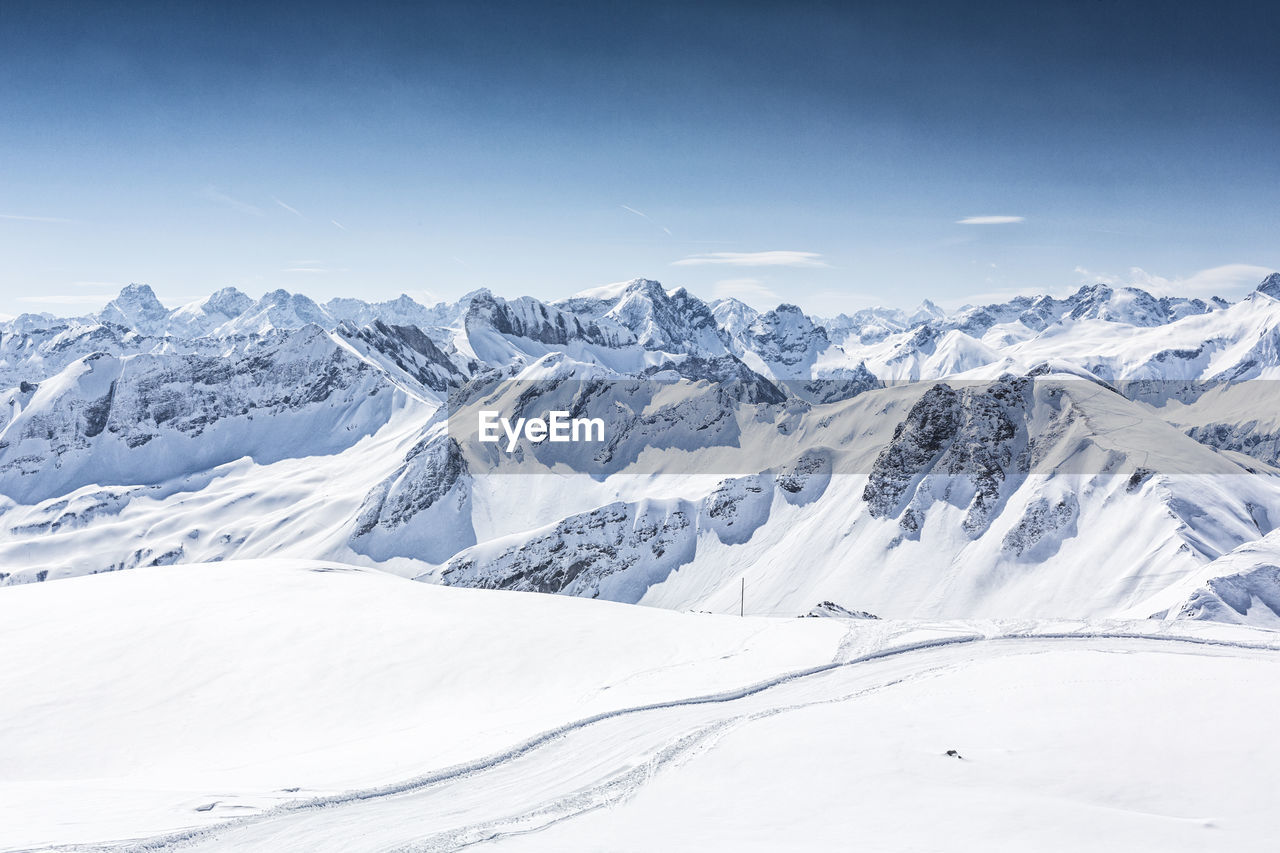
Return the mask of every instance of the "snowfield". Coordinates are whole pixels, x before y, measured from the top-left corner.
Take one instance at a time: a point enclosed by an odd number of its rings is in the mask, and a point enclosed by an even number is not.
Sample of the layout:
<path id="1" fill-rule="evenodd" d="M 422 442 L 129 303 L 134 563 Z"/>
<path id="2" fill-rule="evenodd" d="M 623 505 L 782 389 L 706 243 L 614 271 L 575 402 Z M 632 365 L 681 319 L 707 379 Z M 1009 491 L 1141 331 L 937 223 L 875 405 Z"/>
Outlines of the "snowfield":
<path id="1" fill-rule="evenodd" d="M 1280 635 L 1208 622 L 1024 623 L 975 622 L 895 623 L 872 619 L 728 617 L 519 593 L 443 588 L 337 563 L 266 560 L 149 568 L 9 589 L 0 598 L 0 641 L 9 652 L 0 663 L 0 796 L 5 804 L 0 850 L 91 849 L 330 850 L 571 849 L 845 849 L 853 838 L 873 849 L 1268 850 L 1278 826 L 1264 770 L 1280 758 L 1257 713 L 1280 700 Z"/>
<path id="2" fill-rule="evenodd" d="M 827 620 L 756 620 L 690 615 L 558 597 L 444 588 L 416 583 L 374 570 L 307 561 L 246 561 L 149 568 L 9 589 L 0 598 L 0 646 L 10 651 L 0 662 L 1 801 L 0 849 L 135 836 L 217 821 L 297 798 L 398 781 L 488 754 L 582 716 L 738 686 L 831 660 L 845 633 Z"/>

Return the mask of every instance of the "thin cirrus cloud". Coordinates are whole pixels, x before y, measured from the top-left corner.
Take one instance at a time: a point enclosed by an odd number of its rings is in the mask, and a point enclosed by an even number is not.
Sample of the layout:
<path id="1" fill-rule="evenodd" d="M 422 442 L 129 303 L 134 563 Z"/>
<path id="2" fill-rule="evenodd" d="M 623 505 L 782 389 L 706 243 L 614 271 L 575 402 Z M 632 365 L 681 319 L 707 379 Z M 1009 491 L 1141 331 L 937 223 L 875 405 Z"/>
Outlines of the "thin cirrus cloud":
<path id="1" fill-rule="evenodd" d="M 350 268 L 329 266 L 322 261 L 314 260 L 309 260 L 305 261 L 296 261 L 292 266 L 281 269 L 280 271 L 286 273 L 300 273 L 325 274 L 339 272 L 348 272 Z"/>
<path id="2" fill-rule="evenodd" d="M 115 293 L 106 292 L 95 294 L 91 293 L 69 294 L 49 294 L 34 296 L 22 296 L 16 297 L 16 301 L 23 303 L 63 305 L 101 304 L 116 297 Z"/>
<path id="3" fill-rule="evenodd" d="M 829 267 L 819 253 L 799 251 L 765 251 L 761 252 L 717 252 L 700 254 L 674 261 L 672 266 L 723 265 L 746 267 L 779 267 L 822 268 Z"/>
<path id="4" fill-rule="evenodd" d="M 643 212 L 624 204 L 621 207 L 621 208 L 644 219 L 670 236 L 672 232 L 665 226 L 657 222 Z"/>
<path id="5" fill-rule="evenodd" d="M 1021 223 L 1025 221 L 1025 217 L 1019 216 L 993 215 L 988 215 L 984 216 L 972 216 L 963 218 L 956 221 L 957 224 L 970 225 L 996 225 Z"/>
<path id="6" fill-rule="evenodd" d="M 205 199 L 245 214 L 261 217 L 265 215 L 262 209 L 254 205 L 232 197 L 211 185 L 204 188 L 201 194 Z"/>
<path id="7" fill-rule="evenodd" d="M 305 218 L 297 209 L 277 198 L 272 197 L 272 199 L 278 206 L 300 218 Z"/>
<path id="8" fill-rule="evenodd" d="M 9 220 L 48 223 L 73 223 L 77 220 L 67 219 L 69 218 L 17 214 L 0 214 L 0 219 Z"/>

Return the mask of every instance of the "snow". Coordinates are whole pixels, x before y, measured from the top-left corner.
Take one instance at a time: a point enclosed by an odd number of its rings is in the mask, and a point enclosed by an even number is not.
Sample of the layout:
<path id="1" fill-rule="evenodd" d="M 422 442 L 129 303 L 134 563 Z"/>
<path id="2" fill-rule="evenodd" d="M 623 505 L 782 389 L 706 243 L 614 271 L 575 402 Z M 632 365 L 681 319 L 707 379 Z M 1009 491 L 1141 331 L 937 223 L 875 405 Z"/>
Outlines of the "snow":
<path id="1" fill-rule="evenodd" d="M 627 280 L 585 289 L 573 294 L 569 299 L 596 300 L 618 300 L 635 280 Z"/>
<path id="2" fill-rule="evenodd" d="M 23 316 L 0 325 L 0 587 L 0 798 L 0 851 L 139 840 L 232 850 L 454 849 L 472 843 L 519 849 L 846 849 L 1270 849 L 1277 830 L 1265 771 L 1280 758 L 1256 711 L 1276 704 L 1280 609 L 1280 434 L 1280 277 L 1232 306 L 1100 286 L 954 311 L 872 309 L 821 321 L 788 304 L 763 313 L 640 278 L 551 303 L 482 291 L 427 309 L 411 299 L 315 301 L 281 289 L 255 300 L 231 288 L 170 311 L 146 285 L 131 285 L 93 317 Z M 610 409 L 608 455 L 543 444 L 510 460 L 476 453 L 451 427 L 478 407 L 569 410 L 589 384 Z"/>
<path id="3" fill-rule="evenodd" d="M 1275 841 L 1274 793 L 1260 770 L 1279 755 L 1273 739 L 1262 736 L 1256 710 L 1280 699 L 1280 661 L 1277 657 L 1119 646 L 1013 649 L 975 660 L 950 661 L 845 701 L 823 703 L 743 720 L 695 749 L 679 765 L 658 774 L 631 797 L 531 834 L 504 836 L 476 849 L 517 852 L 589 849 L 610 838 L 610 849 L 670 851 L 820 849 L 1026 851 L 1122 850 L 1127 851 L 1271 850 Z"/>
<path id="4" fill-rule="evenodd" d="M 276 560 L 150 568 L 15 588 L 0 596 L 0 643 L 40 651 L 0 658 L 0 729 L 8 746 L 0 757 L 0 793 L 6 804 L 0 851 L 157 838 L 150 846 L 275 851 L 446 849 L 485 840 L 516 849 L 587 849 L 611 839 L 638 849 L 767 849 L 835 845 L 855 836 L 874 849 L 1077 849 L 1090 842 L 1128 849 L 1264 849 L 1277 828 L 1263 769 L 1280 759 L 1280 747 L 1258 730 L 1257 711 L 1280 700 L 1280 634 L 1206 623 L 907 623 L 860 619 L 744 618 L 668 611 L 559 597 L 435 587 L 331 562 Z"/>
<path id="5" fill-rule="evenodd" d="M 731 688 L 832 659 L 844 631 L 824 620 L 757 620 L 683 614 L 557 597 L 441 588 L 339 564 L 287 559 L 149 568 L 9 589 L 0 598 L 0 646 L 38 650 L 37 654 L 7 654 L 0 663 L 0 728 L 7 746 L 0 758 L 0 794 L 6 804 L 0 849 L 125 838 L 217 821 L 286 800 L 394 781 L 500 750 L 568 720 L 613 709 Z"/>

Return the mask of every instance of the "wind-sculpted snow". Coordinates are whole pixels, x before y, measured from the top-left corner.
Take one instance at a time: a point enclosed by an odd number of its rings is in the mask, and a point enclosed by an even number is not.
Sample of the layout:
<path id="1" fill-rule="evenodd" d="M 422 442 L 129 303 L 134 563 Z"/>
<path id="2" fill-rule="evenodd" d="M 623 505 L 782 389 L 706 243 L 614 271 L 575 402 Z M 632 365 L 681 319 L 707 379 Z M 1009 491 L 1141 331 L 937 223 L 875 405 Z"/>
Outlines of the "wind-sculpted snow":
<path id="1" fill-rule="evenodd" d="M 130 500 L 130 488 L 116 488 L 78 492 L 67 498 L 47 502 L 37 507 L 36 517 L 10 529 L 10 533 L 21 536 L 34 534 L 51 533 L 85 527 L 97 519 L 118 514 Z"/>
<path id="2" fill-rule="evenodd" d="M 1156 595 L 1132 608 L 1129 613 L 1173 620 L 1197 620 L 1223 622 L 1272 629 L 1280 628 L 1280 532 L 1272 531 L 1267 535 L 1224 554 Z"/>
<path id="3" fill-rule="evenodd" d="M 1212 578 L 1196 591 L 1171 615 L 1178 619 L 1210 620 L 1268 627 L 1280 627 L 1280 566 L 1269 564 L 1258 566 L 1247 571 Z"/>

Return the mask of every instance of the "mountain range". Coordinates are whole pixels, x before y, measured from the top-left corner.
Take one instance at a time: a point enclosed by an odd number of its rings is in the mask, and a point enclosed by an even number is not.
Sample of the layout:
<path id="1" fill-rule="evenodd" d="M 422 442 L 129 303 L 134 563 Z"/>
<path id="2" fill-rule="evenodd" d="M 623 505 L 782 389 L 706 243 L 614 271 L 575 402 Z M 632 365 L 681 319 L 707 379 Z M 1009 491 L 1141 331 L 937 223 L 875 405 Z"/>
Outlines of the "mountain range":
<path id="1" fill-rule="evenodd" d="M 278 289 L 256 300 L 230 287 L 177 309 L 164 306 L 147 285 L 130 285 L 96 314 L 68 318 L 26 314 L 0 324 L 0 584 L 26 583 L 137 567 L 265 557 L 338 560 L 439 584 L 559 593 L 671 608 L 800 616 L 817 609 L 890 618 L 1156 618 L 1280 624 L 1280 340 L 1280 273 L 1238 302 L 1179 298 L 1095 283 L 1061 300 L 1047 295 L 946 311 L 927 301 L 914 311 L 879 308 L 820 318 L 787 303 L 762 313 L 732 298 L 712 301 L 644 279 L 596 288 L 554 302 L 475 291 L 452 303 L 424 306 L 405 296 L 380 303 L 345 297 L 322 303 Z M 458 414 L 484 402 L 530 413 L 588 397 L 612 407 L 609 447 L 590 458 L 531 451 L 513 471 L 493 466 L 457 433 Z"/>

